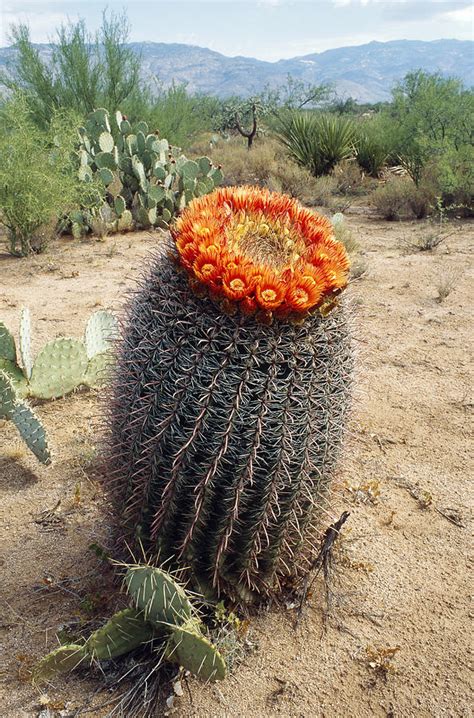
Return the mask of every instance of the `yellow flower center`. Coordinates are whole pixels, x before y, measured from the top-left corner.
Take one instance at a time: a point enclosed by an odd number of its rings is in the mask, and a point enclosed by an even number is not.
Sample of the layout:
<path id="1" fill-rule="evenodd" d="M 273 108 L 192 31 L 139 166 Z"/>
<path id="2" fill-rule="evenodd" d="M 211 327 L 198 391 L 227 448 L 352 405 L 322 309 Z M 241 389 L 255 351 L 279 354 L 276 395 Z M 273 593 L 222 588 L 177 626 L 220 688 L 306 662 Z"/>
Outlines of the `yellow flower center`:
<path id="1" fill-rule="evenodd" d="M 230 285 L 231 289 L 235 291 L 243 291 L 245 288 L 245 283 L 239 278 L 233 278 L 235 279 L 231 280 Z"/>
<path id="2" fill-rule="evenodd" d="M 208 263 L 202 266 L 201 272 L 205 275 L 207 274 L 211 274 L 215 269 L 215 265 Z"/>
<path id="3" fill-rule="evenodd" d="M 261 294 L 262 298 L 266 301 L 269 302 L 273 302 L 277 297 L 277 296 L 276 292 L 272 289 L 265 289 Z"/>
<path id="4" fill-rule="evenodd" d="M 293 266 L 304 252 L 305 244 L 303 239 L 290 224 L 287 218 L 272 219 L 260 212 L 249 213 L 241 211 L 236 214 L 227 230 L 227 238 L 229 250 L 237 254 L 243 254 L 255 264 L 263 264 L 271 267 L 281 272 L 286 266 Z"/>
<path id="5" fill-rule="evenodd" d="M 299 287 L 298 287 L 295 292 L 297 298 L 303 302 L 307 302 L 309 298 L 309 296 L 307 292 L 303 289 Z"/>

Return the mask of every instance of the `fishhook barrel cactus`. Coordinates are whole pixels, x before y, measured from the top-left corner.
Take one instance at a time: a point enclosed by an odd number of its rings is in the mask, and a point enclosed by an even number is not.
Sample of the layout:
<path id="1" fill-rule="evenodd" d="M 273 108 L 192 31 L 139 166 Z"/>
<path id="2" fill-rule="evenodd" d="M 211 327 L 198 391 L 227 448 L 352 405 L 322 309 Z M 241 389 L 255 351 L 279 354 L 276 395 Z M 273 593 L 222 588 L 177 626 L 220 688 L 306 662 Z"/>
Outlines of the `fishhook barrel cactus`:
<path id="1" fill-rule="evenodd" d="M 302 569 L 327 500 L 328 488 L 340 449 L 350 394 L 352 357 L 346 311 L 338 296 L 347 284 L 349 263 L 344 247 L 334 239 L 331 222 L 288 197 L 253 187 L 223 188 L 192 201 L 172 227 L 172 240 L 156 257 L 130 303 L 123 327 L 109 416 L 113 486 L 126 538 L 141 542 L 157 560 L 188 568 L 196 586 L 210 594 L 225 593 L 245 602 L 277 589 L 282 577 Z"/>

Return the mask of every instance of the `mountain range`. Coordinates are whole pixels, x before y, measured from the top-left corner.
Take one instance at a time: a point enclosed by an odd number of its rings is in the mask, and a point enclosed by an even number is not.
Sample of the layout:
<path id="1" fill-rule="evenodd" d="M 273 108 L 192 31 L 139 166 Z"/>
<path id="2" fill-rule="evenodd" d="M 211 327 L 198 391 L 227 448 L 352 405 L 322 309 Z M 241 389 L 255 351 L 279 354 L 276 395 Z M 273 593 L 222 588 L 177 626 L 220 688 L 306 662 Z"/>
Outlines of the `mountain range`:
<path id="1" fill-rule="evenodd" d="M 202 92 L 224 97 L 232 95 L 248 96 L 260 92 L 266 85 L 275 88 L 285 83 L 289 74 L 297 80 L 312 84 L 329 83 L 340 98 L 352 97 L 360 102 L 374 102 L 390 100 L 390 91 L 394 84 L 409 72 L 419 69 L 460 78 L 468 87 L 474 83 L 474 42 L 448 39 L 429 41 L 400 40 L 387 42 L 374 41 L 363 45 L 338 48 L 275 62 L 269 62 L 243 56 L 229 57 L 209 49 L 185 44 L 142 42 L 129 45 L 141 56 L 142 72 L 146 82 L 155 78 L 166 87 L 172 82 L 186 82 L 189 92 Z M 0 66 L 6 66 L 14 57 L 15 47 L 0 48 Z M 43 56 L 51 55 L 51 45 L 36 45 Z"/>

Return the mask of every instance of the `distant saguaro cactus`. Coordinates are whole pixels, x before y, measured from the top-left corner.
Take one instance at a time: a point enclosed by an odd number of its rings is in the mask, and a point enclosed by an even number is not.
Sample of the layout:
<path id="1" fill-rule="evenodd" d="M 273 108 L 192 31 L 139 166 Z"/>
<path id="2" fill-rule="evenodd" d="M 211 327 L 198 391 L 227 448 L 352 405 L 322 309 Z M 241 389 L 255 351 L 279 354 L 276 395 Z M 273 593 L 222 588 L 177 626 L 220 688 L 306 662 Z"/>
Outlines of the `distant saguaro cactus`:
<path id="1" fill-rule="evenodd" d="M 112 470 L 115 479 L 111 487 L 121 516 L 121 527 L 128 540 L 141 540 L 151 556 L 189 569 L 191 579 L 207 594 L 227 594 L 246 602 L 277 589 L 281 576 L 296 573 L 317 529 L 340 448 L 350 396 L 352 356 L 346 313 L 337 296 L 346 285 L 349 265 L 344 247 L 333 238 L 332 223 L 285 196 L 254 188 L 224 188 L 191 202 L 172 230 L 173 241 L 158 254 L 130 304 L 124 322 L 109 417 Z"/>

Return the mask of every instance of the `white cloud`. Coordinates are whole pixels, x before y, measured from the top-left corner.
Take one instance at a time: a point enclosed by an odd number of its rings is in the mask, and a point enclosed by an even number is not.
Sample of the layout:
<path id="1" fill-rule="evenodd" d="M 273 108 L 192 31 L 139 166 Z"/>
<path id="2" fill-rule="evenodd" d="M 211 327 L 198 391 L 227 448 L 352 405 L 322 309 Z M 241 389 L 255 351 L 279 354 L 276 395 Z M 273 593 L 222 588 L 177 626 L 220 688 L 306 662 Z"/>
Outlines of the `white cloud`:
<path id="1" fill-rule="evenodd" d="M 473 5 L 461 8 L 454 10 L 441 13 L 441 18 L 456 23 L 463 25 L 470 24 L 472 31 L 472 27 L 474 20 L 474 7 Z"/>
<path id="2" fill-rule="evenodd" d="M 333 4 L 337 7 L 345 7 L 352 4 L 365 6 L 371 3 L 381 3 L 385 0 L 333 0 Z M 398 0 L 404 2 L 407 0 Z"/>
<path id="3" fill-rule="evenodd" d="M 67 23 L 69 18 L 65 13 L 59 12 L 17 12 L 10 6 L 2 8 L 1 15 L 0 42 L 0 46 L 5 46 L 11 44 L 10 32 L 11 26 L 19 24 L 27 24 L 30 29 L 32 41 L 36 43 L 44 43 L 49 42 L 55 33 L 55 29 L 62 24 Z"/>

